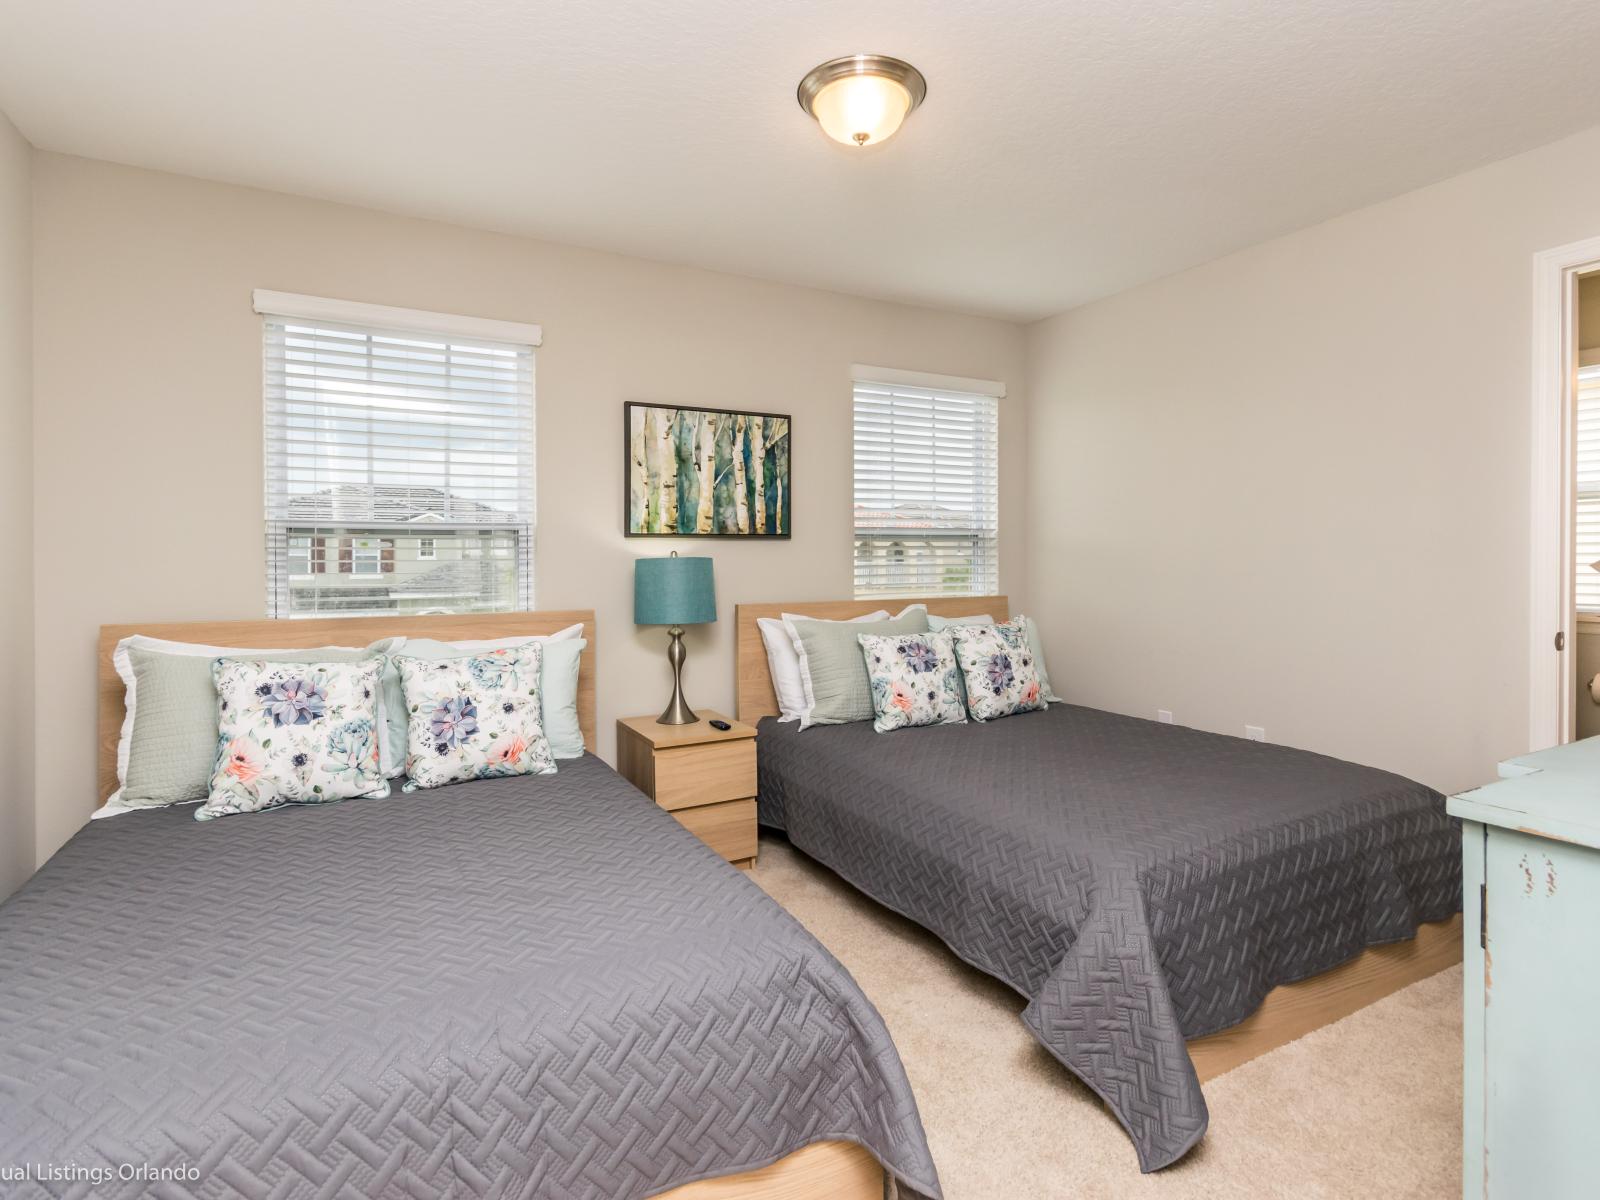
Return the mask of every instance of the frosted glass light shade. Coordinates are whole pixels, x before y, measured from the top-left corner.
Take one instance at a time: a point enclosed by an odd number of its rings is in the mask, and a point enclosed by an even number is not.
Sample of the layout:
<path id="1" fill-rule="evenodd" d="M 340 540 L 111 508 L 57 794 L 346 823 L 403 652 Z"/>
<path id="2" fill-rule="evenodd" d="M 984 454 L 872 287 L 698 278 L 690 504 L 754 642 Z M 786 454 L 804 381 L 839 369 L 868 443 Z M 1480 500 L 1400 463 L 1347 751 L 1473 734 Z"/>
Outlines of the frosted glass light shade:
<path id="1" fill-rule="evenodd" d="M 910 109 L 911 98 L 904 86 L 893 80 L 873 75 L 852 75 L 829 83 L 818 93 L 813 103 L 813 114 L 827 135 L 842 144 L 864 146 L 881 142 L 897 131 Z"/>
<path id="2" fill-rule="evenodd" d="M 919 105 L 926 94 L 926 83 L 920 73 L 908 63 L 881 55 L 857 55 L 833 60 L 814 69 L 801 82 L 797 93 L 801 107 L 817 120 L 826 134 L 840 143 L 853 146 L 875 145 L 897 132 L 908 113 Z"/>

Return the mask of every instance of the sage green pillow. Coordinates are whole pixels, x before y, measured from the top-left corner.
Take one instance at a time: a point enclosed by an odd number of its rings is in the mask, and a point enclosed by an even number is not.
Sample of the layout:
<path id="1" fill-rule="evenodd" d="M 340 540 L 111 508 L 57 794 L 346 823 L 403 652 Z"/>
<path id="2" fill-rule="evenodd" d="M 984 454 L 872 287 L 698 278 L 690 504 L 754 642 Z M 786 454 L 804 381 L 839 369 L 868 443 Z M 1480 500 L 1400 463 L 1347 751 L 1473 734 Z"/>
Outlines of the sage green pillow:
<path id="1" fill-rule="evenodd" d="M 207 798 L 218 749 L 217 694 L 212 674 L 213 655 L 168 653 L 132 644 L 126 651 L 135 682 L 135 707 L 126 770 L 118 798 L 119 805 L 129 807 L 159 807 Z M 366 649 L 319 648 L 250 653 L 253 660 L 289 663 L 356 662 L 377 656 Z"/>
<path id="2" fill-rule="evenodd" d="M 895 617 L 875 622 L 837 622 L 799 617 L 786 618 L 794 632 L 801 673 L 810 706 L 801 716 L 801 729 L 813 724 L 838 724 L 873 720 L 875 716 L 868 673 L 859 635 L 888 636 L 929 632 L 926 609 L 917 605 Z"/>

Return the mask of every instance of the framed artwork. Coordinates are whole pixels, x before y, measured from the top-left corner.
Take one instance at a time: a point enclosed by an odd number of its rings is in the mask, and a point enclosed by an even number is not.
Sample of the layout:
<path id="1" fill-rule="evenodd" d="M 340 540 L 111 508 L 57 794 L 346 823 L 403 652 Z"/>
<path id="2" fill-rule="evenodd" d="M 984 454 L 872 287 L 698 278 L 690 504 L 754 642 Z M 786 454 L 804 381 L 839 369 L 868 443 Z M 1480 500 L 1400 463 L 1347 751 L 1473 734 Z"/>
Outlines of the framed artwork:
<path id="1" fill-rule="evenodd" d="M 792 506 L 790 489 L 791 419 L 788 415 L 630 403 L 624 405 L 625 461 L 625 535 L 632 537 L 727 536 L 788 538 L 792 533 Z"/>

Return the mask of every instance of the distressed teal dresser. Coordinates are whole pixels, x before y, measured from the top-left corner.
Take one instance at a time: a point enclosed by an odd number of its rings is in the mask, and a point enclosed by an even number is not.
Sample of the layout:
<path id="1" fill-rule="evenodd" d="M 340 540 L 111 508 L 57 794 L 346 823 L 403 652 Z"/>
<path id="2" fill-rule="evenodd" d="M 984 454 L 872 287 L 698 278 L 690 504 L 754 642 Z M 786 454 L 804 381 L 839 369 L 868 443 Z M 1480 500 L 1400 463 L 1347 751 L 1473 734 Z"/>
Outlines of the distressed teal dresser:
<path id="1" fill-rule="evenodd" d="M 1448 810 L 1463 819 L 1464 887 L 1464 1197 L 1558 1200 L 1600 1196 L 1600 736 L 1501 763 L 1499 781 L 1449 799 Z"/>

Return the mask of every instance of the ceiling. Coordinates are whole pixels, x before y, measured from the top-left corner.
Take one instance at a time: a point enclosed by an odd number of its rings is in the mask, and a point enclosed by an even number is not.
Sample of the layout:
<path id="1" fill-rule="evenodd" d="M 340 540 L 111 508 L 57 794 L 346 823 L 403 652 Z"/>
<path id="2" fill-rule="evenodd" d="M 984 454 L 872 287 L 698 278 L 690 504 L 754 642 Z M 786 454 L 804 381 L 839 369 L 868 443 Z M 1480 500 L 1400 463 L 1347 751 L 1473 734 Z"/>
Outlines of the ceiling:
<path id="1" fill-rule="evenodd" d="M 37 147 L 754 276 L 1013 319 L 1034 319 L 1600 123 L 1600 5 L 1590 0 L 929 0 L 545 2 L 541 0 L 0 0 L 0 106 Z M 859 50 L 906 57 L 928 76 L 929 98 L 890 142 L 864 151 L 832 144 L 795 104 L 794 87 L 811 66 Z"/>

